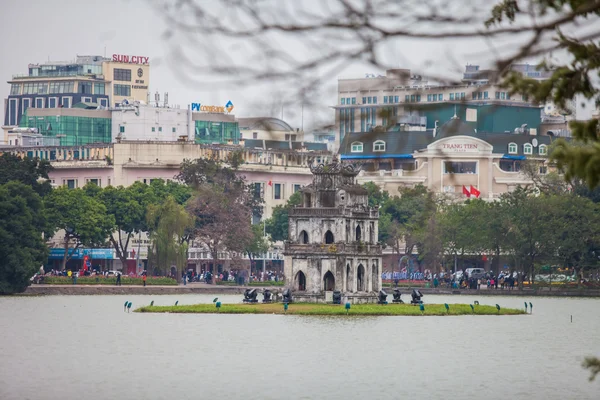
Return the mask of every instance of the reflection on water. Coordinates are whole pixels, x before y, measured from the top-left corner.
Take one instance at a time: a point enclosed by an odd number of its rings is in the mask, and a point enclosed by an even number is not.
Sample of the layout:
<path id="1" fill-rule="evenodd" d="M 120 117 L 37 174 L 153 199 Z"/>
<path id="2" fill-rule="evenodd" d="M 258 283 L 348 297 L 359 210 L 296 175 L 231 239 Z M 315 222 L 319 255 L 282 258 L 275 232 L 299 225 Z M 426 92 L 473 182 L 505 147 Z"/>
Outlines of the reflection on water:
<path id="1" fill-rule="evenodd" d="M 156 305 L 212 302 L 214 295 L 180 295 L 176 296 L 67 296 L 0 298 L 0 399 L 253 399 L 451 399 L 598 399 L 600 382 L 587 382 L 588 373 L 579 367 L 584 355 L 600 355 L 600 300 L 580 299 L 449 296 L 425 296 L 425 303 L 465 303 L 477 300 L 482 304 L 499 304 L 503 307 L 523 307 L 524 300 L 533 302 L 533 316 L 383 317 L 314 317 L 283 315 L 200 315 L 123 313 L 123 303 L 129 299 L 135 308 L 154 300 Z M 240 302 L 242 295 L 219 295 L 222 303 Z"/>

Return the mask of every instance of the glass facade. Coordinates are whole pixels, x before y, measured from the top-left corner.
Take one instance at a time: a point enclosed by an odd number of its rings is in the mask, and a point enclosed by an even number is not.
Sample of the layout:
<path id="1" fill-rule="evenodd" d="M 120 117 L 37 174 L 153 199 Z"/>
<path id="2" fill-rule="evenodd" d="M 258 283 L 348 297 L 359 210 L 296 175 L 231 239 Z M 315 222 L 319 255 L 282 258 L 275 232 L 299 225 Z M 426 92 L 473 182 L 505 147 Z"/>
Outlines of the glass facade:
<path id="1" fill-rule="evenodd" d="M 38 128 L 38 132 L 45 136 L 56 137 L 60 137 L 60 146 L 85 145 L 95 143 L 111 143 L 111 118 L 105 118 L 80 117 L 70 116 L 58 116 L 30 117 L 25 114 L 21 120 L 20 127 Z"/>
<path id="2" fill-rule="evenodd" d="M 239 127 L 237 122 L 225 122 L 203 121 L 194 121 L 195 125 L 195 143 L 226 143 L 230 140 L 235 144 L 239 143 L 240 136 Z"/>

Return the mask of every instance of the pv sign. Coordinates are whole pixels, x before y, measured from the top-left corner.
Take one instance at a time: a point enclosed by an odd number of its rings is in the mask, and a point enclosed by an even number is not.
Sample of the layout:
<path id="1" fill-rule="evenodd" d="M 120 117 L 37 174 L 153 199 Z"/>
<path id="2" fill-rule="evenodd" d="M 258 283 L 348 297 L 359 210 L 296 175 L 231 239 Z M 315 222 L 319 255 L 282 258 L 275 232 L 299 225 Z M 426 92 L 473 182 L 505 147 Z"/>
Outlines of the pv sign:
<path id="1" fill-rule="evenodd" d="M 200 111 L 201 105 L 200 103 L 192 103 L 191 106 L 191 110 L 194 111 Z"/>

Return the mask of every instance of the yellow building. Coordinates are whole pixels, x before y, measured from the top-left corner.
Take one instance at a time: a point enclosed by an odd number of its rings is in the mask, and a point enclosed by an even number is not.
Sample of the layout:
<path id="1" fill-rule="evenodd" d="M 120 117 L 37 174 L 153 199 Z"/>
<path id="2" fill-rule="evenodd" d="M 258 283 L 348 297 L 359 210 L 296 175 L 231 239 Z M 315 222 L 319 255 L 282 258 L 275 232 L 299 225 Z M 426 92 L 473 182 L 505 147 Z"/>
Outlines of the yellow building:
<path id="1" fill-rule="evenodd" d="M 111 106 L 118 106 L 125 100 L 130 102 L 135 100 L 146 102 L 148 99 L 150 80 L 150 70 L 149 57 L 113 54 L 112 58 L 108 61 L 103 62 L 102 67 L 103 75 L 107 81 L 108 91 L 111 97 Z"/>

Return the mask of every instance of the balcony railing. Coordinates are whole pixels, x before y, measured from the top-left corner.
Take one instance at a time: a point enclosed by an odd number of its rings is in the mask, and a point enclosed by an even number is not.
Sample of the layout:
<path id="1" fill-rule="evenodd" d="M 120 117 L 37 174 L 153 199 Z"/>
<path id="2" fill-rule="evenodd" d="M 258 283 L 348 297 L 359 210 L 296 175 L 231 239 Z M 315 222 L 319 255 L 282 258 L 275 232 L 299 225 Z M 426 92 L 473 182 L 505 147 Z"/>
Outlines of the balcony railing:
<path id="1" fill-rule="evenodd" d="M 378 256 L 382 254 L 382 248 L 380 244 L 357 243 L 344 243 L 322 244 L 313 243 L 309 244 L 288 243 L 290 242 L 284 244 L 284 253 L 288 254 L 292 253 L 315 254 L 325 255 L 330 254 L 330 255 L 341 254 L 357 254 Z"/>
<path id="2" fill-rule="evenodd" d="M 324 217 L 328 216 L 349 217 L 356 217 L 379 218 L 379 212 L 375 209 L 369 209 L 363 210 L 347 208 L 321 208 L 299 207 L 289 209 L 289 215 L 296 217 Z"/>

